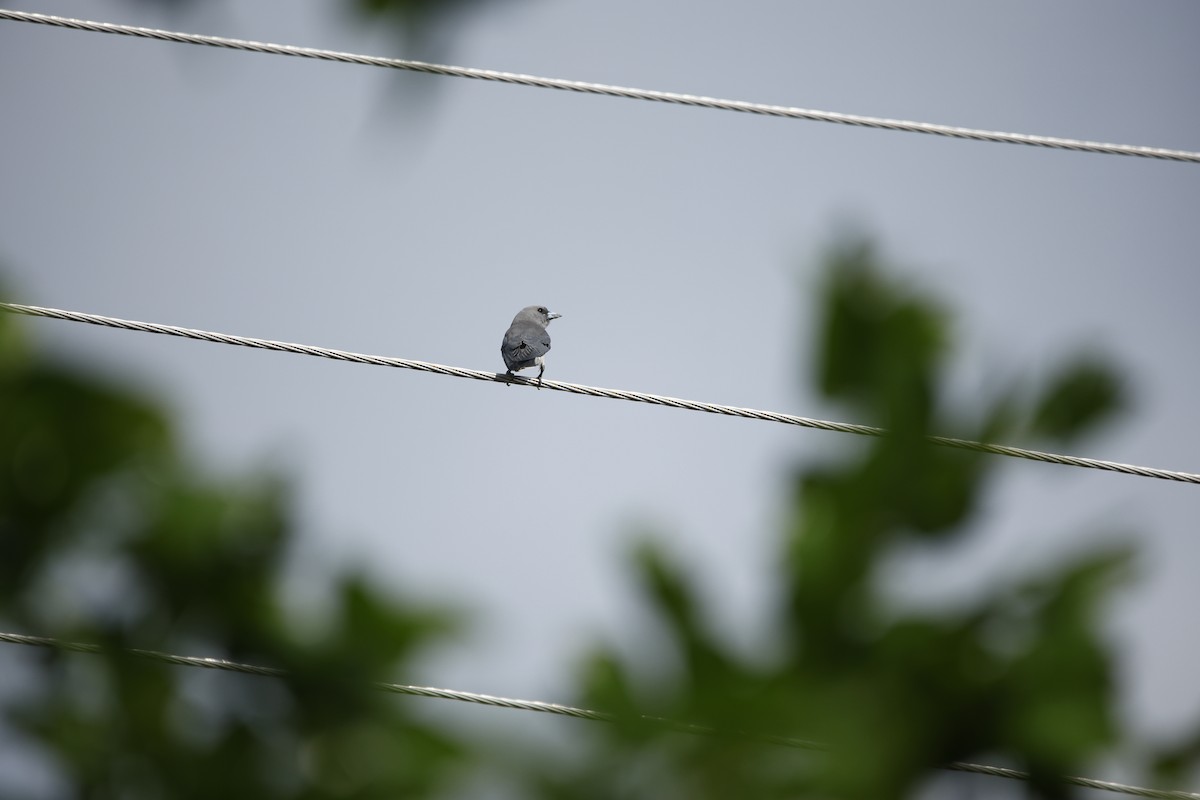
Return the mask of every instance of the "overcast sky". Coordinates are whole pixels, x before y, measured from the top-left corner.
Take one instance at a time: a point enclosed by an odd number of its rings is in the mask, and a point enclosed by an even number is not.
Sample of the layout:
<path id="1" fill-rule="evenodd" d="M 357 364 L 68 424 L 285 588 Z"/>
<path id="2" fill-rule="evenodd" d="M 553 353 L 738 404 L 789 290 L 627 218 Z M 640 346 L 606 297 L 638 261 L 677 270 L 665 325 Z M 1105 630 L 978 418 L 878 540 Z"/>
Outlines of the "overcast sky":
<path id="1" fill-rule="evenodd" d="M 517 309 L 536 302 L 557 311 L 547 378 L 859 422 L 817 401 L 807 381 L 813 282 L 820 253 L 847 224 L 872 234 L 902 274 L 934 293 L 956 312 L 956 383 L 965 399 L 1082 348 L 1107 353 L 1128 375 L 1135 406 L 1077 454 L 1199 473 L 1196 297 L 1200 297 L 1200 165 L 1035 149 L 645 103 L 0 22 L 0 261 L 14 301 L 500 372 L 499 339 Z M 620 562 L 632 538 L 650 528 L 706 583 L 714 612 L 740 641 L 752 642 L 768 598 L 763 579 L 774 552 L 787 467 L 833 455 L 848 443 L 838 434 L 32 319 L 25 326 L 47 348 L 153 392 L 174 410 L 199 463 L 220 473 L 273 465 L 294 476 L 306 556 L 366 568 L 408 597 L 454 601 L 478 612 L 471 635 L 410 681 L 550 701 L 567 699 L 571 665 L 597 636 L 619 637 L 633 607 Z M 466 19 L 443 58 L 466 66 L 991 129 L 1200 151 L 1200 4 L 1179 2 L 781 2 L 513 0 Z M 943 598 L 1124 537 L 1138 545 L 1138 582 L 1111 611 L 1112 638 L 1121 655 L 1125 714 L 1138 735 L 1163 736 L 1198 718 L 1200 487 L 1022 462 L 1005 464 L 979 531 L 946 559 L 898 562 L 890 582 L 909 597 Z M 330 1 L 213 2 L 192 14 L 164 15 L 157 5 L 97 0 L 7 1 L 8 8 L 379 55 L 404 56 L 397 38 L 353 24 Z"/>

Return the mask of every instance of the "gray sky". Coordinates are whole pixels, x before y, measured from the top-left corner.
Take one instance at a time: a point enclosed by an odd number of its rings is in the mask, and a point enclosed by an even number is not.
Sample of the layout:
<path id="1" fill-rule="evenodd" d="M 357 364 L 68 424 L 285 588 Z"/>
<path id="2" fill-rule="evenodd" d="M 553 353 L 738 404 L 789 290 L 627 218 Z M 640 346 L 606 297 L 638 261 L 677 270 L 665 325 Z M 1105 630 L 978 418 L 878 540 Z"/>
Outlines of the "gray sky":
<path id="1" fill-rule="evenodd" d="M 957 314 L 956 386 L 964 399 L 1083 347 L 1109 354 L 1130 376 L 1134 410 L 1080 450 L 1081 455 L 1200 472 L 1195 418 L 1200 166 L 953 140 L 727 113 L 160 43 L 0 22 L 0 256 L 14 301 L 499 371 L 499 339 L 516 310 L 535 302 L 559 312 L 546 377 L 858 422 L 818 402 L 797 372 L 807 367 L 814 263 L 845 222 L 873 234 L 904 275 L 939 295 Z M 174 409 L 201 464 L 223 472 L 274 463 L 295 477 L 307 557 L 366 567 L 406 596 L 467 602 L 479 621 L 465 643 L 442 654 L 411 681 L 530 698 L 565 700 L 570 668 L 589 641 L 623 635 L 632 605 L 619 560 L 631 537 L 650 526 L 705 582 L 714 612 L 740 641 L 753 642 L 769 595 L 761 582 L 774 552 L 786 467 L 844 448 L 845 437 L 760 423 L 43 321 L 27 323 L 40 342 L 103 373 L 149 387 Z M 1200 7 L 1192 2 L 851 3 L 516 0 L 466 20 L 446 58 L 462 65 L 862 114 L 1162 147 L 1200 150 Z M 1164 736 L 1200 715 L 1197 487 L 1021 462 L 1005 464 L 977 533 L 949 556 L 900 558 L 890 580 L 903 595 L 936 601 L 1124 536 L 1140 547 L 1138 582 L 1111 611 L 1129 721 L 1139 735 Z M 219 2 L 188 16 L 112 0 L 9 1 L 13 9 L 399 57 L 394 38 L 350 24 L 330 1 Z"/>

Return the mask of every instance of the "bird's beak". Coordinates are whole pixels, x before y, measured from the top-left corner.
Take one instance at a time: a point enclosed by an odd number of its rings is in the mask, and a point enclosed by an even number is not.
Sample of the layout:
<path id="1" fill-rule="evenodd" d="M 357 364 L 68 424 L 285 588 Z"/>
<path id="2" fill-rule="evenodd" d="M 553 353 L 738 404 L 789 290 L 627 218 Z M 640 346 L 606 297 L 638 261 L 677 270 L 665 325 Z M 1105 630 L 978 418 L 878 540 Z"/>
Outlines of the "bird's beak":
<path id="1" fill-rule="evenodd" d="M 551 320 L 556 319 L 561 317 L 562 315 L 558 313 L 551 313 L 548 315 L 548 319 Z"/>

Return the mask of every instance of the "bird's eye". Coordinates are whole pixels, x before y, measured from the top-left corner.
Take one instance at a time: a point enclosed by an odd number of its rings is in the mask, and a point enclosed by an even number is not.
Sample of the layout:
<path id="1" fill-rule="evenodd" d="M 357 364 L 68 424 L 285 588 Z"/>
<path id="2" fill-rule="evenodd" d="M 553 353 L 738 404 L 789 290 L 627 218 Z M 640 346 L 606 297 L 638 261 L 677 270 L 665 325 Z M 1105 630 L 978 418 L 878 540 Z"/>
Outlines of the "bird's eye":
<path id="1" fill-rule="evenodd" d="M 542 314 L 547 314 L 548 310 L 544 307 L 538 307 L 538 312 Z"/>

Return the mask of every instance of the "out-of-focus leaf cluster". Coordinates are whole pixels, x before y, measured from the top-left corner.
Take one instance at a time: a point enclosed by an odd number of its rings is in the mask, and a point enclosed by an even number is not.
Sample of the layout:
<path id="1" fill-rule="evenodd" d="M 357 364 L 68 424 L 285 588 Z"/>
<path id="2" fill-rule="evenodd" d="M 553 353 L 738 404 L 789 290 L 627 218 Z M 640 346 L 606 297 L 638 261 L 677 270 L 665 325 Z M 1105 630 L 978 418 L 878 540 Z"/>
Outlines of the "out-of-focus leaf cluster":
<path id="1" fill-rule="evenodd" d="M 468 20 L 488 7 L 512 3 L 514 0 L 337 0 L 334 4 L 347 22 L 387 27 L 403 47 L 403 54 L 410 58 L 443 58 Z M 132 5 L 157 8 L 179 17 L 203 10 L 221 10 L 224 4 L 216 0 L 126 0 Z"/>
<path id="2" fill-rule="evenodd" d="M 348 5 L 356 12 L 368 19 L 385 21 L 398 24 L 415 35 L 420 34 L 427 26 L 439 24 L 465 14 L 478 11 L 484 5 L 497 2 L 495 0 L 348 0 Z"/>
<path id="3" fill-rule="evenodd" d="M 478 16 L 484 9 L 506 4 L 511 4 L 514 0 L 342 0 L 349 20 L 375 25 L 382 25 L 391 29 L 403 47 L 403 53 L 407 58 L 441 60 L 446 59 L 455 39 L 461 35 L 462 26 L 474 16 Z"/>
<path id="4" fill-rule="evenodd" d="M 0 316 L 0 628 L 105 644 L 101 656 L 6 648 L 5 657 L 33 656 L 36 687 L 0 709 L 9 732 L 37 745 L 57 766 L 66 796 L 97 798 L 384 798 L 429 796 L 449 785 L 466 753 L 454 739 L 412 716 L 410 705 L 372 690 L 371 681 L 389 680 L 453 621 L 447 615 L 399 603 L 354 574 L 331 578 L 329 616 L 321 626 L 308 625 L 279 600 L 292 531 L 283 482 L 267 476 L 229 482 L 204 479 L 184 465 L 165 416 L 137 393 L 33 356 L 19 339 L 12 315 Z M 131 656 L 130 647 L 229 657 L 284 669 L 288 678 L 268 679 L 175 668 Z"/>
<path id="5" fill-rule="evenodd" d="M 670 659 L 653 665 L 600 649 L 588 663 L 582 703 L 622 712 L 625 722 L 593 733 L 595 748 L 574 767 L 548 772 L 543 789 L 549 797 L 758 798 L 812 797 L 872 800 L 906 797 L 949 761 L 999 759 L 1033 774 L 1032 792 L 1047 798 L 1069 793 L 1057 777 L 1077 773 L 1114 743 L 1112 664 L 1096 628 L 1101 604 L 1126 562 L 1125 553 L 1105 550 L 958 606 L 931 613 L 899 609 L 878 589 L 878 570 L 895 546 L 915 540 L 950 540 L 965 534 L 998 458 L 929 444 L 928 436 L 941 433 L 989 442 L 1014 436 L 1062 439 L 1082 434 L 1119 402 L 1119 382 L 1097 360 L 1063 366 L 1031 399 L 1007 398 L 963 415 L 946 408 L 944 396 L 950 334 L 945 314 L 920 295 L 884 278 L 871 246 L 849 242 L 831 252 L 820 307 L 817 387 L 866 421 L 888 429 L 847 460 L 797 471 L 778 559 L 779 610 L 772 632 L 774 655 L 744 656 L 721 640 L 702 608 L 700 591 L 666 555 L 647 545 L 634 558 L 647 610 L 666 634 Z M 684 720 L 728 732 L 725 736 L 699 736 L 664 730 L 641 715 Z M 735 735 L 737 731 L 820 742 L 821 751 L 790 750 Z"/>

